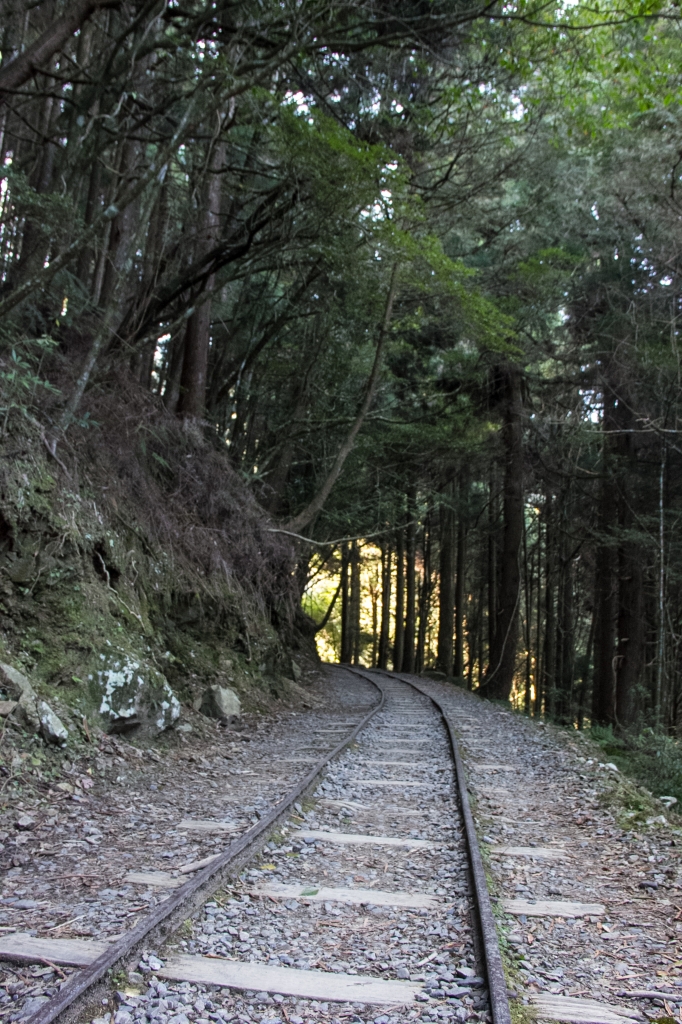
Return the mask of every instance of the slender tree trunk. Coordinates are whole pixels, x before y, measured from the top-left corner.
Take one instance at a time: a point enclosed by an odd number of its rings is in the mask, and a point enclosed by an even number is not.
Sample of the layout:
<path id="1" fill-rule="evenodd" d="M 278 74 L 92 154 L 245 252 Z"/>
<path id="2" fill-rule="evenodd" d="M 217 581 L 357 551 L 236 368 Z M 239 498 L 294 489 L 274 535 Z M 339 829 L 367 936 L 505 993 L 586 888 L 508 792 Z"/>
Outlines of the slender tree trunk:
<path id="1" fill-rule="evenodd" d="M 579 730 L 583 730 L 584 716 L 587 705 L 587 693 L 594 642 L 595 632 L 595 617 L 593 613 L 591 620 L 584 664 L 581 679 L 577 713 L 577 722 Z"/>
<path id="2" fill-rule="evenodd" d="M 382 546 L 382 583 L 381 606 L 381 619 L 379 643 L 378 667 L 385 670 L 388 666 L 390 635 L 390 619 L 392 576 L 392 552 L 390 542 L 385 542 Z"/>
<path id="3" fill-rule="evenodd" d="M 407 528 L 406 545 L 406 585 L 405 632 L 403 662 L 403 671 L 410 673 L 414 672 L 415 666 L 416 596 L 416 523 L 414 522 L 415 508 L 414 496 L 412 495 L 409 504 L 411 511 L 411 521 Z"/>
<path id="4" fill-rule="evenodd" d="M 404 530 L 400 529 L 397 534 L 396 543 L 396 589 L 393 664 L 394 671 L 401 671 L 403 667 L 404 645 L 405 636 L 404 613 L 405 581 L 405 539 Z"/>
<path id="5" fill-rule="evenodd" d="M 532 579 L 533 565 L 528 556 L 528 546 L 527 529 L 524 522 L 523 539 L 524 583 L 525 609 L 524 621 L 525 643 L 526 648 L 525 667 L 524 711 L 527 716 L 530 716 L 532 676 L 532 648 L 531 637 L 532 615 Z"/>
<path id="6" fill-rule="evenodd" d="M 665 442 L 662 442 L 659 475 L 658 504 L 658 535 L 659 539 L 658 562 L 658 608 L 656 666 L 654 698 L 653 702 L 655 722 L 659 727 L 662 719 L 661 713 L 665 676 L 666 644 L 665 603 L 665 584 L 666 580 L 665 563 L 665 491 L 666 459 L 667 451 Z"/>
<path id="7" fill-rule="evenodd" d="M 430 609 L 431 587 L 431 534 L 428 519 L 424 526 L 423 535 L 423 578 L 419 602 L 419 622 L 417 634 L 417 647 L 415 659 L 415 672 L 420 673 L 425 669 L 426 644 L 428 624 Z"/>
<path id="8" fill-rule="evenodd" d="M 557 684 L 558 698 L 556 712 L 557 717 L 564 725 L 573 722 L 573 693 L 575 660 L 573 610 L 574 597 L 573 590 L 573 563 L 567 550 L 568 542 L 565 537 L 563 542 L 564 554 L 561 560 L 561 572 L 558 596 L 557 637 Z"/>
<path id="9" fill-rule="evenodd" d="M 505 459 L 503 506 L 504 524 L 501 555 L 499 599 L 499 613 L 495 624 L 494 643 L 483 688 L 485 697 L 508 700 L 512 689 L 515 669 L 518 635 L 520 584 L 519 556 L 523 532 L 524 512 L 523 477 L 523 441 L 521 371 L 516 365 L 507 363 L 501 369 L 504 392 L 504 414 L 502 431 Z"/>
<path id="10" fill-rule="evenodd" d="M 197 306 L 189 318 L 186 329 L 178 413 L 187 421 L 198 421 L 203 417 L 206 396 L 208 365 L 211 336 L 212 293 L 215 285 L 214 274 L 207 279 L 203 296 L 199 298 Z M 226 142 L 220 141 L 214 148 L 207 173 L 206 196 L 203 226 L 198 243 L 197 257 L 203 256 L 214 248 L 220 236 L 220 221 L 223 178 L 221 172 L 225 164 Z"/>
<path id="11" fill-rule="evenodd" d="M 618 644 L 616 656 L 616 718 L 619 728 L 626 730 L 635 725 L 637 714 L 636 690 L 644 665 L 645 617 L 644 610 L 644 585 L 641 546 L 636 543 L 626 542 L 619 547 L 619 591 Z"/>
<path id="12" fill-rule="evenodd" d="M 556 709 L 556 637 L 555 594 L 556 579 L 555 564 L 554 533 L 552 518 L 553 513 L 552 500 L 548 497 L 546 507 L 547 511 L 546 530 L 545 613 L 545 639 L 543 655 L 543 685 L 545 714 L 553 719 Z"/>
<path id="13" fill-rule="evenodd" d="M 379 591 L 378 582 L 375 578 L 370 587 L 370 595 L 372 610 L 372 649 L 371 666 L 376 668 L 377 664 L 379 634 L 378 606 L 379 598 Z"/>
<path id="14" fill-rule="evenodd" d="M 490 468 L 489 485 L 488 530 L 488 559 L 487 563 L 488 575 L 488 656 L 490 661 L 495 645 L 495 632 L 498 615 L 498 575 L 497 542 L 498 525 L 495 468 L 493 461 Z"/>
<path id="15" fill-rule="evenodd" d="M 535 692 L 534 717 L 542 717 L 543 702 L 544 659 L 542 645 L 542 563 L 543 553 L 542 542 L 543 532 L 541 519 L 538 519 L 537 566 L 537 603 L 536 638 Z"/>
<path id="16" fill-rule="evenodd" d="M 121 6 L 120 0 L 74 0 L 65 14 L 51 22 L 42 34 L 18 56 L 0 69 L 0 104 L 7 102 L 11 95 L 48 64 L 51 58 L 61 50 L 69 39 L 97 9 Z"/>
<path id="17" fill-rule="evenodd" d="M 602 456 L 602 472 L 599 517 L 599 530 L 600 538 L 595 560 L 595 649 L 592 706 L 592 720 L 599 725 L 615 724 L 615 649 L 617 610 L 617 581 L 615 567 L 615 548 L 612 534 L 615 500 L 611 451 L 612 445 L 611 436 L 616 428 L 615 405 L 615 396 L 609 385 L 604 386 L 604 404 Z"/>
<path id="18" fill-rule="evenodd" d="M 360 630 L 361 596 L 361 557 L 356 540 L 351 543 L 350 561 L 351 565 L 351 587 L 350 612 L 351 638 L 349 642 L 352 656 L 352 664 L 359 665 L 361 635 Z"/>
<path id="19" fill-rule="evenodd" d="M 619 525 L 621 537 L 618 552 L 618 605 L 616 667 L 616 721 L 620 730 L 627 730 L 635 726 L 637 715 L 637 687 L 641 680 L 645 658 L 644 654 L 646 619 L 645 615 L 643 566 L 646 556 L 639 541 L 632 536 L 637 527 L 635 508 L 637 497 L 632 481 L 638 465 L 638 450 L 635 431 L 637 424 L 633 410 L 633 401 L 626 383 L 619 388 L 619 398 L 615 412 L 620 428 L 615 441 L 618 455 Z"/>
<path id="20" fill-rule="evenodd" d="M 446 491 L 446 503 L 440 507 L 440 556 L 439 579 L 439 615 L 437 668 L 449 678 L 453 675 L 453 630 L 455 607 L 455 557 L 454 534 L 454 513 L 452 507 L 452 487 L 450 484 Z"/>
<path id="21" fill-rule="evenodd" d="M 350 623 L 350 606 L 349 569 L 350 557 L 349 546 L 346 542 L 342 547 L 341 558 L 341 595 L 342 599 L 341 616 L 341 642 L 340 663 L 345 664 L 350 664 L 352 657 L 352 629 Z"/>
<path id="22" fill-rule="evenodd" d="M 456 678 L 462 679 L 464 675 L 464 638 L 465 576 L 465 544 L 466 540 L 465 525 L 462 503 L 460 500 L 459 518 L 457 526 L 457 561 L 455 595 L 455 636 L 453 673 Z"/>

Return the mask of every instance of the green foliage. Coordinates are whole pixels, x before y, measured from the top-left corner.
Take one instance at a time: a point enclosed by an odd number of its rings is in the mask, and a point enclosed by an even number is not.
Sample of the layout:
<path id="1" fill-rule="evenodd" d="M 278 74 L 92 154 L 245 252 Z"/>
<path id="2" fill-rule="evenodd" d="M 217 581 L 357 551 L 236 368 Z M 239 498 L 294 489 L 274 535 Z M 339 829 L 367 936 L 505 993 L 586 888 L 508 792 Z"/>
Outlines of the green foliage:
<path id="1" fill-rule="evenodd" d="M 45 393 L 58 394 L 58 390 L 48 379 L 41 375 L 41 365 L 44 356 L 56 348 L 57 342 L 48 335 L 38 338 L 26 339 L 6 350 L 0 357 L 0 415 L 4 415 L 1 433 L 5 432 L 10 414 L 15 411 L 25 417 L 32 415 Z"/>
<path id="2" fill-rule="evenodd" d="M 619 737 L 614 734 L 612 727 L 592 726 L 591 735 L 598 743 L 605 753 L 620 769 L 633 777 L 656 797 L 672 796 L 682 805 L 682 745 L 679 740 L 647 727 L 639 735 Z M 645 807 L 629 805 L 633 810 L 642 811 Z"/>

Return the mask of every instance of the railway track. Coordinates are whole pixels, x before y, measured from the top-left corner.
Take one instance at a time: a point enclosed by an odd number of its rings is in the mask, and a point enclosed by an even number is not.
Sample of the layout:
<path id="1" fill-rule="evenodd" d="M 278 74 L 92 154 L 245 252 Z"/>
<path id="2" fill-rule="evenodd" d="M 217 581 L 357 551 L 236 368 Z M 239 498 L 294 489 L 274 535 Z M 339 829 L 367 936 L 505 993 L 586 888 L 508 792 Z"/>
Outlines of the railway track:
<path id="1" fill-rule="evenodd" d="M 4 940 L 0 954 L 51 971 L 68 964 L 81 968 L 27 1020 L 34 1024 L 94 1019 L 100 1024 L 219 1024 L 223 1021 L 286 1021 L 290 1024 L 323 1020 L 391 1021 L 432 1020 L 509 1024 L 510 1016 L 497 939 L 453 729 L 443 708 L 412 680 L 363 670 L 337 669 L 367 680 L 380 694 L 378 702 L 303 779 L 259 821 L 117 941 L 103 948 L 93 941 L 15 936 Z"/>

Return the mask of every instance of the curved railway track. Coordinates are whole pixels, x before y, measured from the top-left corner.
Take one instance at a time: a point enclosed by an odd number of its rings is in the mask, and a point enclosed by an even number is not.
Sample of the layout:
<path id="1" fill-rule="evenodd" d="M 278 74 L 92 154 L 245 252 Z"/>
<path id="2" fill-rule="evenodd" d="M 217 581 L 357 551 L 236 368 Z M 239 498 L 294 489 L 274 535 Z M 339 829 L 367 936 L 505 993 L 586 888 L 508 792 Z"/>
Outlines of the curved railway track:
<path id="1" fill-rule="evenodd" d="M 29 937 L 17 938 L 16 959 L 53 966 L 70 963 L 82 967 L 28 1020 L 28 1024 L 49 1024 L 97 1018 L 99 1024 L 220 1024 L 225 1021 L 307 1021 L 353 1019 L 360 1021 L 446 1020 L 511 1024 L 506 988 L 492 914 L 454 731 L 445 709 L 413 680 L 386 673 L 341 668 L 369 682 L 380 694 L 377 705 L 259 821 L 117 941 L 102 950 L 94 942 L 43 939 L 39 955 Z"/>

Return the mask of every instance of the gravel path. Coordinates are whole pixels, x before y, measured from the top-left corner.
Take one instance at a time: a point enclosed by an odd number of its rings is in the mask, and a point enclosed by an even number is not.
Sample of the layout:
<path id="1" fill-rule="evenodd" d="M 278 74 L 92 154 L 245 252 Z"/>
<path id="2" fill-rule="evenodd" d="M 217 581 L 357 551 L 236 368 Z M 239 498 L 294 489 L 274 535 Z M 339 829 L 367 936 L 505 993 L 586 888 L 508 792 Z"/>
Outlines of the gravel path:
<path id="1" fill-rule="evenodd" d="M 223 956 L 251 963 L 275 964 L 391 979 L 408 979 L 422 983 L 420 1002 L 396 1008 L 313 1001 L 262 993 L 222 994 L 226 1019 L 303 1022 L 344 1020 L 390 1022 L 421 1020 L 489 1021 L 487 995 L 480 982 L 471 937 L 465 850 L 452 789 L 453 776 L 445 729 L 431 702 L 400 682 L 382 680 L 387 692 L 386 705 L 359 737 L 354 747 L 336 760 L 315 794 L 314 805 L 300 812 L 253 866 L 243 872 L 238 884 L 207 904 L 190 937 L 179 942 L 181 951 Z M 279 900 L 257 895 L 258 887 L 273 882 L 284 884 L 297 883 L 313 894 L 319 887 L 367 889 L 432 896 L 434 905 L 431 909 L 410 909 L 372 904 L 371 897 L 360 907 L 335 900 L 319 902 L 307 898 Z M 349 844 L 300 837 L 308 831 L 357 834 L 424 841 L 431 845 L 415 849 Z M 186 1024 L 163 1014 L 159 1023 Z M 350 674 L 335 669 L 336 678 L 351 679 Z M 133 1019 L 142 1024 L 141 1006 Z"/>
<path id="2" fill-rule="evenodd" d="M 310 760 L 333 748 L 378 700 L 377 689 L 356 677 L 319 672 L 312 685 L 310 711 L 285 711 L 276 716 L 245 716 L 240 732 L 207 724 L 203 736 L 178 734 L 167 747 L 141 749 L 117 737 L 101 736 L 92 751 L 81 748 L 80 756 L 47 751 L 36 743 L 36 755 L 17 750 L 6 758 L 15 767 L 6 783 L 11 799 L 0 819 L 0 856 L 4 857 L 0 917 L 2 933 L 17 931 L 44 937 L 114 939 L 169 895 L 167 890 L 124 882 L 125 876 L 132 871 L 165 871 L 183 881 L 192 875 L 178 870 L 221 850 L 227 843 L 225 835 L 177 828 L 182 819 L 224 821 L 234 826 L 230 839 L 244 831 L 310 770 Z M 28 1015 L 73 972 L 68 966 L 55 971 L 42 963 L 29 968 L 0 962 L 0 1017 L 14 1021 Z"/>
<path id="3" fill-rule="evenodd" d="M 472 943 L 464 845 L 459 829 L 445 730 L 430 702 L 396 680 L 384 680 L 388 702 L 353 746 L 334 762 L 312 801 L 305 804 L 231 887 L 217 894 L 190 927 L 163 951 L 148 950 L 123 990 L 95 1024 L 208 1024 L 212 1022 L 318 1022 L 489 1021 L 488 1007 Z M 634 1019 L 682 1018 L 682 982 L 679 862 L 681 831 L 654 812 L 647 822 L 617 801 L 625 787 L 614 768 L 596 761 L 593 746 L 580 735 L 537 723 L 457 689 L 421 679 L 419 683 L 446 703 L 459 735 L 482 846 L 487 858 L 512 985 L 519 1006 L 551 995 L 593 999 Z M 321 705 L 304 714 L 289 713 L 255 724 L 241 736 L 225 732 L 200 749 L 186 744 L 158 755 L 105 737 L 97 754 L 66 766 L 71 788 L 25 791 L 4 820 L 6 868 L 0 926 L 46 936 L 112 938 L 167 895 L 161 890 L 123 882 L 128 871 L 161 870 L 178 877 L 180 867 L 209 855 L 226 843 L 226 837 L 177 828 L 182 818 L 222 820 L 242 831 L 310 768 L 310 760 L 335 743 L 376 702 L 376 690 L 345 670 L 329 668 L 318 688 Z M 398 1006 L 328 1003 L 288 996 L 158 980 L 165 958 L 176 953 L 387 979 L 408 979 L 421 986 L 418 1002 Z M 22 967 L 2 963 L 0 1018 L 21 1021 L 57 990 L 71 969 L 42 964 Z M 580 901 L 604 905 L 604 911 L 575 919 L 505 912 L 504 900 Z M 404 893 L 433 901 L 425 908 L 314 898 L 320 888 Z M 415 848 L 341 843 L 305 832 L 339 832 L 417 841 Z M 260 889 L 299 885 L 298 898 L 264 895 Z"/>
<path id="4" fill-rule="evenodd" d="M 570 900 L 604 904 L 604 913 L 573 919 L 499 914 L 507 939 L 518 997 L 525 1003 L 541 993 L 593 999 L 641 1019 L 680 1016 L 682 1001 L 680 845 L 682 832 L 654 811 L 647 820 L 618 802 L 618 788 L 623 786 L 615 767 L 597 761 L 593 744 L 576 733 L 537 723 L 460 690 L 420 679 L 420 686 L 446 700 L 459 734 L 483 848 L 488 853 L 494 892 L 501 899 Z M 555 861 L 509 853 L 496 854 L 496 847 L 562 849 L 566 858 Z M 668 998 L 639 998 L 624 994 L 644 991 L 676 993 Z"/>

